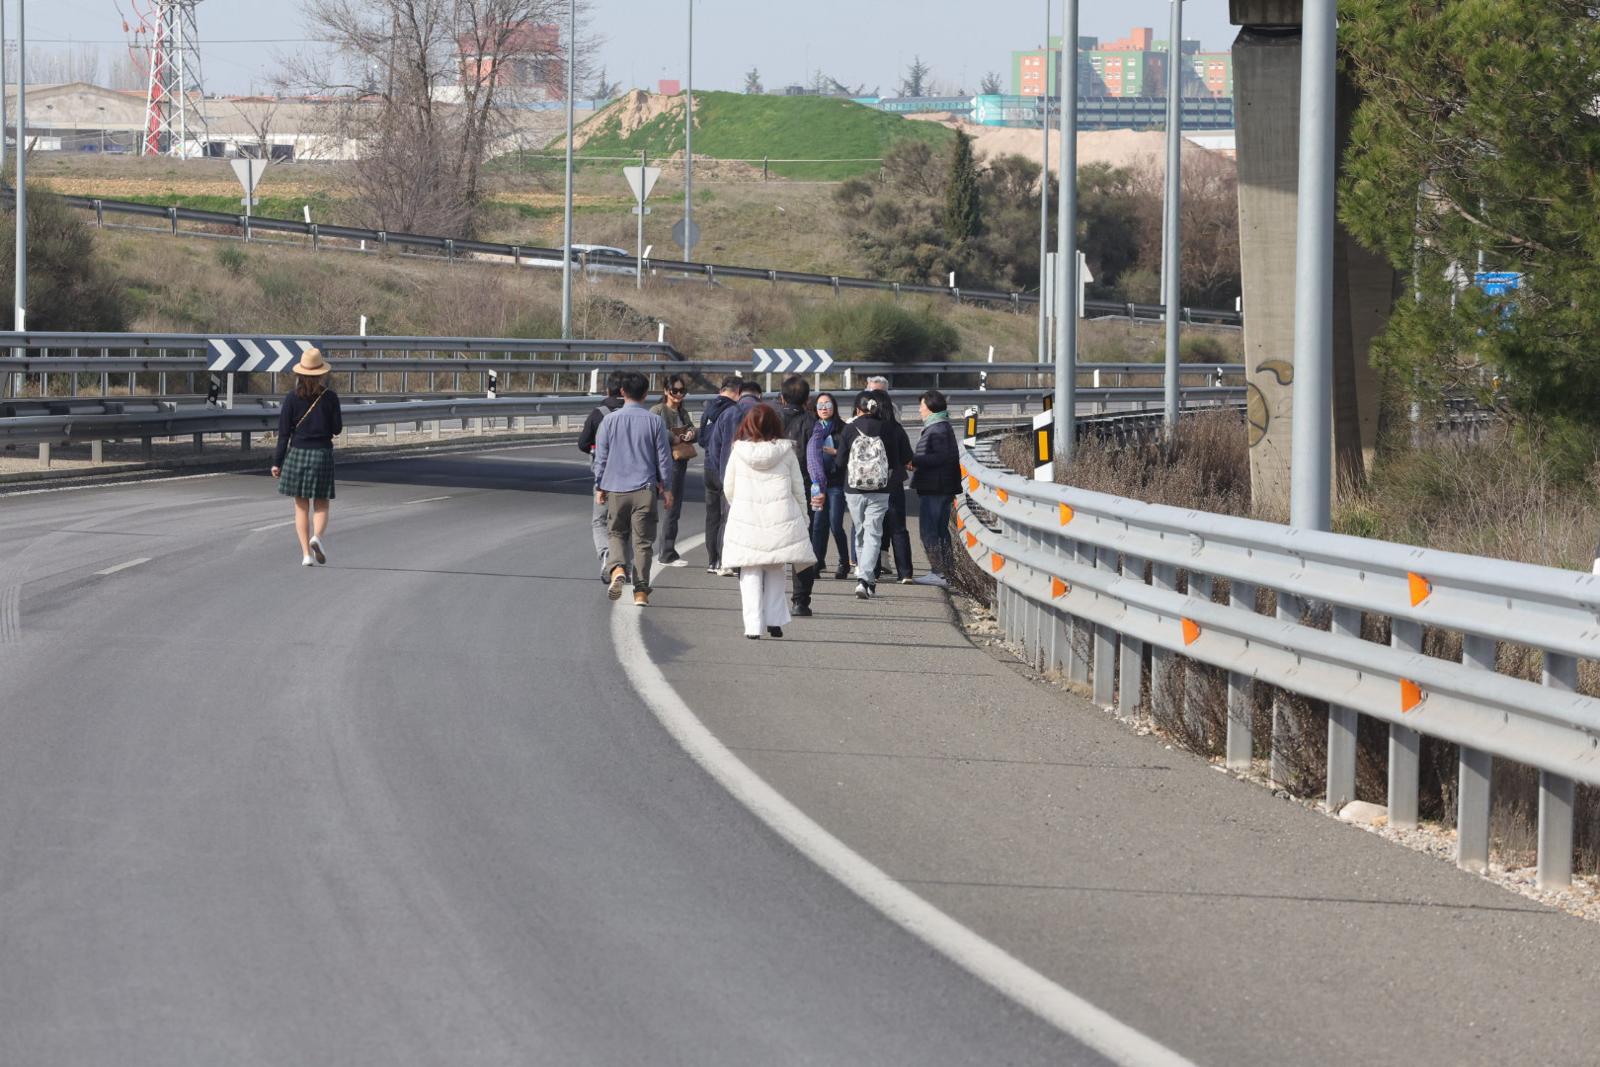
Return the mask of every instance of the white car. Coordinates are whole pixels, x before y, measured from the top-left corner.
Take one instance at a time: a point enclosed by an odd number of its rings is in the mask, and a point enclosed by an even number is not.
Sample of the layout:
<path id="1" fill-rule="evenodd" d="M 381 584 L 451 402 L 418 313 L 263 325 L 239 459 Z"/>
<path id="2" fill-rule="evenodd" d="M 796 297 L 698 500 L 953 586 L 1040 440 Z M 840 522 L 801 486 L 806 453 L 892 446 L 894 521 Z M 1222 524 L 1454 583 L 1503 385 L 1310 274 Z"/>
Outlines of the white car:
<path id="1" fill-rule="evenodd" d="M 587 261 L 586 274 L 590 276 L 601 274 L 632 275 L 635 271 L 633 253 L 614 246 L 574 243 L 572 247 L 574 266 L 581 269 L 580 255 Z M 562 268 L 562 259 L 545 257 L 531 258 L 524 257 L 521 261 L 524 266 L 558 270 Z"/>

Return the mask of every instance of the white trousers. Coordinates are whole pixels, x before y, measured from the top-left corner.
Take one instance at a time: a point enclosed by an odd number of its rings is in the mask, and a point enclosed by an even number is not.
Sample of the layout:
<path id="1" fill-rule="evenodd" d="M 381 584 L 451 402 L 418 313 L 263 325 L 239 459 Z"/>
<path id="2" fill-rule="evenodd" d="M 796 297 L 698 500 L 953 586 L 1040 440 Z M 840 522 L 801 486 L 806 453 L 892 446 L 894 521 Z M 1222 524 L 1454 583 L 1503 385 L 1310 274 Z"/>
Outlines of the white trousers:
<path id="1" fill-rule="evenodd" d="M 745 566 L 740 569 L 740 588 L 745 635 L 763 635 L 768 626 L 781 626 L 792 622 L 788 603 L 784 564 L 757 567 Z"/>

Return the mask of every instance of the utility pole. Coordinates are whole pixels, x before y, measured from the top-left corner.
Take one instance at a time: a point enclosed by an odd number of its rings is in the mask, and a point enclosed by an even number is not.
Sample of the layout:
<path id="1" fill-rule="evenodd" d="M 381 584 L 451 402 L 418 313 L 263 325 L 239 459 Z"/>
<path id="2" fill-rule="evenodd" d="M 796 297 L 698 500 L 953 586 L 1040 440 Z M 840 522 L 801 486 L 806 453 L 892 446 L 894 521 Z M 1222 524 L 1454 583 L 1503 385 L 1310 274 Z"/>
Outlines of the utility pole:
<path id="1" fill-rule="evenodd" d="M 1163 278 L 1166 325 L 1166 341 L 1164 387 L 1164 428 L 1169 444 L 1175 439 L 1179 415 L 1179 330 L 1181 310 L 1179 209 L 1181 198 L 1181 153 L 1182 131 L 1181 97 L 1182 27 L 1182 0 L 1171 0 L 1171 23 L 1169 49 L 1166 162 L 1166 193 L 1164 204 Z"/>
<path id="2" fill-rule="evenodd" d="M 1294 354 L 1291 455 L 1291 526 L 1327 532 L 1331 524 L 1332 460 L 1332 336 L 1335 139 L 1336 0 L 1305 0 L 1303 18 L 1298 180 Z"/>
<path id="3" fill-rule="evenodd" d="M 1045 281 L 1049 267 L 1048 245 L 1049 179 L 1049 118 L 1050 114 L 1049 45 L 1052 0 L 1045 0 L 1044 71 L 1044 81 L 1041 112 L 1042 124 L 1042 162 L 1040 184 L 1040 288 L 1037 360 L 1042 363 L 1049 359 L 1049 340 L 1048 333 L 1051 310 L 1046 306 L 1046 294 L 1052 289 Z"/>
<path id="4" fill-rule="evenodd" d="M 562 279 L 562 336 L 564 340 L 572 338 L 572 253 L 573 231 L 575 66 L 576 58 L 576 0 L 569 0 L 569 31 L 566 61 L 567 69 L 565 184 L 564 205 L 564 229 Z"/>
<path id="5" fill-rule="evenodd" d="M 685 199 L 683 258 L 686 262 L 690 256 L 692 236 L 692 172 L 693 166 L 692 135 L 694 102 L 693 93 L 693 20 L 694 0 L 688 0 L 688 33 L 686 93 L 685 144 L 685 182 L 684 193 Z"/>
<path id="6" fill-rule="evenodd" d="M 1078 54 L 1079 0 L 1062 0 L 1062 56 L 1060 70 L 1061 92 L 1061 131 L 1059 155 L 1058 257 L 1055 289 L 1057 346 L 1054 405 L 1055 451 L 1069 462 L 1075 457 L 1078 288 L 1077 197 L 1076 178 L 1077 166 Z"/>
<path id="7" fill-rule="evenodd" d="M 25 91 L 26 87 L 25 32 L 25 0 L 17 0 L 18 28 L 17 89 L 15 223 L 15 306 L 14 329 L 20 333 L 26 330 L 27 279 L 26 150 L 25 141 L 26 119 Z"/>
<path id="8" fill-rule="evenodd" d="M 4 4 L 0 2 L 0 173 L 4 172 L 5 158 L 5 126 L 6 110 L 3 99 L 3 89 L 6 79 L 5 60 L 6 48 Z"/>

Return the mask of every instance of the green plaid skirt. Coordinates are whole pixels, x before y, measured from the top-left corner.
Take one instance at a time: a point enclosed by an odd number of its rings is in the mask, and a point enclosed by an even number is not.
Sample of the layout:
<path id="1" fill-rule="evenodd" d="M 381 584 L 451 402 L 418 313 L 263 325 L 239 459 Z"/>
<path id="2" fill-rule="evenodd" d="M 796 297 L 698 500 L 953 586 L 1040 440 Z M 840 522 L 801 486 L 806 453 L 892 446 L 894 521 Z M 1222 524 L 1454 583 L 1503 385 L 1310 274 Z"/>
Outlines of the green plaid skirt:
<path id="1" fill-rule="evenodd" d="M 332 448 L 306 449 L 291 446 L 288 450 L 282 467 L 278 489 L 279 494 L 297 498 L 314 499 L 333 499 L 335 495 L 334 461 Z"/>

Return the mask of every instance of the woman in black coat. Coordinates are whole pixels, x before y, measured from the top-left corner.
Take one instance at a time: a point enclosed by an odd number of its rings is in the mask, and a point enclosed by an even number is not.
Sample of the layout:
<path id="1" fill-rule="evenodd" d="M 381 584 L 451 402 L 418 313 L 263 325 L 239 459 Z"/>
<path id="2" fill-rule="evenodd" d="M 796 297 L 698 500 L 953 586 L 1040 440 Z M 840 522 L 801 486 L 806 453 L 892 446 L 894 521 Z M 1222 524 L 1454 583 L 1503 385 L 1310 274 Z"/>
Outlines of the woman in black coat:
<path id="1" fill-rule="evenodd" d="M 331 369 L 318 349 L 308 349 L 292 370 L 297 380 L 295 389 L 284 397 L 280 409 L 277 444 L 271 474 L 279 480 L 278 493 L 294 498 L 296 530 L 302 550 L 302 566 L 327 563 L 323 538 L 328 523 L 330 502 L 335 496 L 333 437 L 342 432 L 342 412 L 337 394 L 327 384 L 326 377 Z"/>

